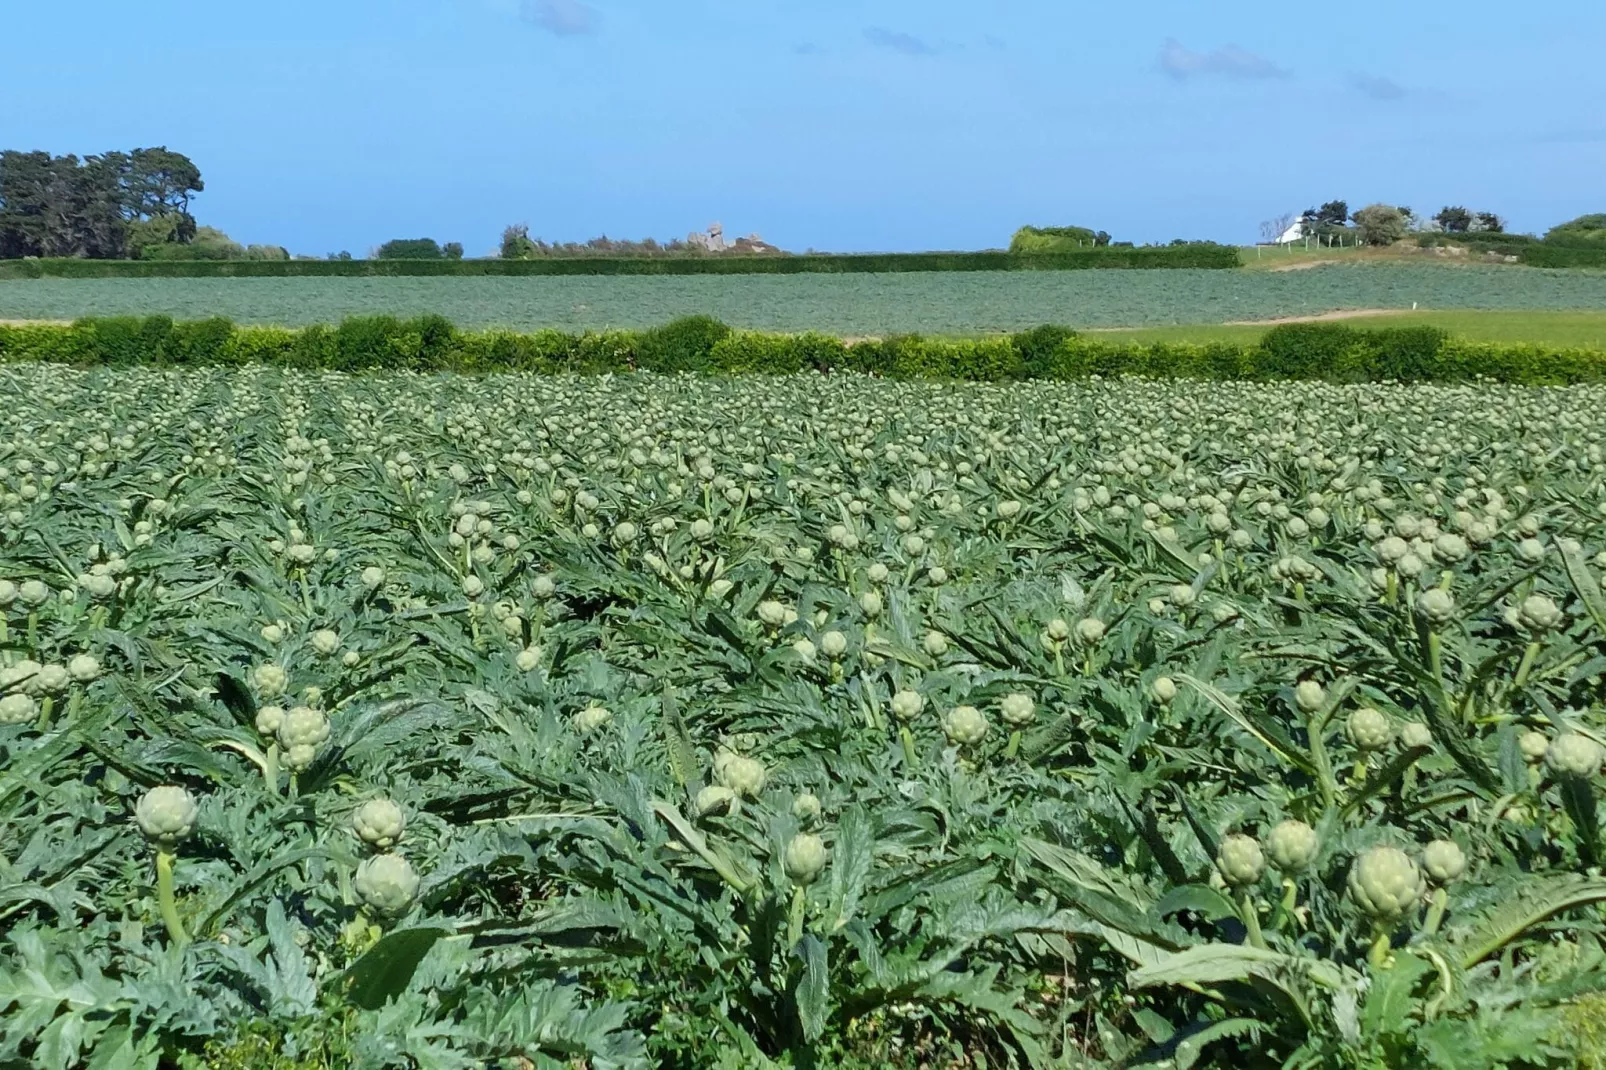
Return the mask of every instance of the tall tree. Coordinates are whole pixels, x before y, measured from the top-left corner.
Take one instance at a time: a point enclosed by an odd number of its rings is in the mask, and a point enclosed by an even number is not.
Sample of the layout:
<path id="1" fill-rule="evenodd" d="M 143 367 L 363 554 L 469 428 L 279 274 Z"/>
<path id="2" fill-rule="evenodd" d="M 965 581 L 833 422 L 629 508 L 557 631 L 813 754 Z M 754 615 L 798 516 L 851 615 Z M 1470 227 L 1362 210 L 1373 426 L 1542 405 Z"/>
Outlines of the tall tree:
<path id="1" fill-rule="evenodd" d="M 54 157 L 44 152 L 0 151 L 0 257 L 34 256 L 112 258 L 138 254 L 145 244 L 190 241 L 197 229 L 189 209 L 190 197 L 203 189 L 198 169 L 187 157 L 164 148 L 105 153 L 80 159 L 73 155 Z"/>

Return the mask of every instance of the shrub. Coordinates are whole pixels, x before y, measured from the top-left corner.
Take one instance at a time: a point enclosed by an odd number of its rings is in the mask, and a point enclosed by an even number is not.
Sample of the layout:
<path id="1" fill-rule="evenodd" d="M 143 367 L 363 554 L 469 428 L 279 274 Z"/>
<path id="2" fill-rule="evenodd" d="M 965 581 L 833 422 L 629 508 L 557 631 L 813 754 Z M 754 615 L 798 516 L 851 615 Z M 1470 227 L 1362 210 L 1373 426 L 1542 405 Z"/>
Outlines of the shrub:
<path id="1" fill-rule="evenodd" d="M 1018 332 L 1011 336 L 1010 341 L 1016 352 L 1019 363 L 1019 374 L 1025 377 L 1041 377 L 1051 374 L 1056 352 L 1068 341 L 1077 337 L 1076 332 L 1064 326 L 1045 324 L 1026 331 Z"/>
<path id="2" fill-rule="evenodd" d="M 708 315 L 696 315 L 677 319 L 663 326 L 641 333 L 636 345 L 636 366 L 646 370 L 669 372 L 707 370 L 711 365 L 711 358 L 716 345 L 731 334 L 731 328 Z"/>
<path id="3" fill-rule="evenodd" d="M 440 260 L 444 258 L 443 250 L 434 239 L 422 238 L 418 239 L 394 239 L 383 244 L 376 251 L 376 258 L 383 260 Z"/>
<path id="4" fill-rule="evenodd" d="M 1007 337 L 951 341 L 903 335 L 848 344 L 816 333 L 793 336 L 734 331 L 709 317 L 688 317 L 652 331 L 570 334 L 550 329 L 527 334 L 499 331 L 460 333 L 444 316 L 426 315 L 403 321 L 391 316 L 356 317 L 334 327 L 237 327 L 222 319 L 177 324 L 165 316 L 88 319 L 69 325 L 0 326 L 0 362 L 36 361 L 91 365 L 169 364 L 184 365 L 263 363 L 309 370 L 380 369 L 607 373 L 634 370 L 760 373 L 848 370 L 887 377 L 996 381 L 1013 379 L 1135 375 L 1161 378 L 1461 381 L 1477 378 L 1536 385 L 1606 381 L 1606 352 L 1466 342 L 1433 328 L 1416 326 L 1371 330 L 1334 323 L 1288 324 L 1272 329 L 1259 344 L 1149 345 L 1088 339 L 1058 327 Z"/>
<path id="5" fill-rule="evenodd" d="M 1374 204 L 1356 211 L 1353 217 L 1361 241 L 1368 245 L 1377 246 L 1391 245 L 1405 237 L 1408 229 L 1407 219 L 1399 208 L 1383 204 Z"/>

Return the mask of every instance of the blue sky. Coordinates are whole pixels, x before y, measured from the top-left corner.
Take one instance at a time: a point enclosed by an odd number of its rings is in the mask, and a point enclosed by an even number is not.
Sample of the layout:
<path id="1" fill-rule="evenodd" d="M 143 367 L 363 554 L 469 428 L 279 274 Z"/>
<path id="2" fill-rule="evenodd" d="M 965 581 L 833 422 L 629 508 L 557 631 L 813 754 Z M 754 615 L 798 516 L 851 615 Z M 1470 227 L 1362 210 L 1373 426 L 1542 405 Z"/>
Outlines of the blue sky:
<path id="1" fill-rule="evenodd" d="M 294 253 L 363 252 L 389 237 L 425 235 L 464 242 L 471 256 L 493 250 L 504 224 L 525 221 L 540 238 L 676 237 L 720 219 L 729 234 L 757 232 L 789 249 L 886 250 L 999 247 L 1019 223 L 1083 223 L 1138 242 L 1184 237 L 1253 242 L 1262 221 L 1334 196 L 1432 210 L 1450 202 L 1498 212 L 1526 231 L 1606 207 L 1605 5 L 1589 0 L 1510 4 L 1479 0 L 1354 0 L 1338 7 L 1271 2 L 989 0 L 281 0 L 273 5 L 161 0 L 134 6 L 110 0 L 10 1 L 0 106 L 0 146 L 67 153 L 162 144 L 191 154 L 208 182 L 196 214 L 243 241 L 287 245 Z"/>

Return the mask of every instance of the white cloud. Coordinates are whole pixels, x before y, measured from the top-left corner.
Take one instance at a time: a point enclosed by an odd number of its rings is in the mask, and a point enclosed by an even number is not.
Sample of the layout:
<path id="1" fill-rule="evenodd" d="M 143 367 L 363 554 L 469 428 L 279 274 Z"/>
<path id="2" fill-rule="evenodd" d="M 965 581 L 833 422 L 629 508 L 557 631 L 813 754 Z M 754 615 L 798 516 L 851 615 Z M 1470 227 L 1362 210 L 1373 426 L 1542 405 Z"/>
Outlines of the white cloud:
<path id="1" fill-rule="evenodd" d="M 1289 77 L 1289 73 L 1271 60 L 1230 44 L 1207 52 L 1192 51 L 1174 39 L 1168 39 L 1159 57 L 1161 70 L 1177 80 L 1187 80 L 1203 77 L 1215 77 L 1244 80 L 1283 78 Z"/>

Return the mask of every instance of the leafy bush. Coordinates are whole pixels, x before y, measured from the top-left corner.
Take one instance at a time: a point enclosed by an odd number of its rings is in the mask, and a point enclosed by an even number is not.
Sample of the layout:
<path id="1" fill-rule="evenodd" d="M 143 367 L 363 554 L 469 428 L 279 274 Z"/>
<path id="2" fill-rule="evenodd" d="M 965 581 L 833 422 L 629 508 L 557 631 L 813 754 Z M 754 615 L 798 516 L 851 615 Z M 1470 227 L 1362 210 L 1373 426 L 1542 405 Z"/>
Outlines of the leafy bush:
<path id="1" fill-rule="evenodd" d="M 612 372 L 631 370 L 782 374 L 796 372 L 845 370 L 902 379 L 930 378 L 993 381 L 1135 375 L 1157 378 L 1448 381 L 1479 379 L 1531 384 L 1591 382 L 1606 380 L 1606 352 L 1462 342 L 1433 327 L 1362 329 L 1339 323 L 1284 324 L 1268 331 L 1259 344 L 1143 344 L 1086 337 L 1052 325 L 1001 338 L 944 340 L 905 335 L 847 343 L 820 334 L 782 335 L 735 331 L 708 316 L 687 317 L 651 331 L 572 334 L 550 329 L 527 334 L 504 331 L 460 332 L 443 316 L 428 315 L 406 320 L 385 316 L 351 318 L 336 327 L 283 328 L 234 326 L 223 319 L 178 324 L 164 316 L 80 320 L 72 325 L 0 326 L 0 362 L 189 365 L 260 363 L 307 369 L 396 369 L 465 371 Z"/>
<path id="2" fill-rule="evenodd" d="M 1606 244 L 1606 212 L 1586 215 L 1556 226 L 1546 233 L 1545 242 L 1563 244 L 1585 243 L 1590 244 Z"/>
<path id="3" fill-rule="evenodd" d="M 1361 241 L 1371 246 L 1384 246 L 1391 245 L 1405 237 L 1408 230 L 1408 222 L 1404 214 L 1398 207 L 1382 204 L 1373 204 L 1355 212 L 1353 217 Z"/>
<path id="4" fill-rule="evenodd" d="M 441 260 L 445 257 L 442 248 L 434 239 L 422 238 L 418 239 L 394 239 L 386 242 L 376 250 L 376 258 L 382 260 Z"/>
<path id="5" fill-rule="evenodd" d="M 1050 227 L 1023 226 L 1013 234 L 1009 249 L 1011 253 L 1024 254 L 1035 254 L 1069 252 L 1085 249 L 1108 246 L 1111 240 L 1109 233 L 1076 226 Z"/>
<path id="6" fill-rule="evenodd" d="M 698 315 L 679 318 L 662 327 L 640 333 L 635 348 L 636 366 L 645 370 L 668 372 L 709 370 L 712 366 L 711 359 L 716 346 L 731 334 L 731 328 L 711 317 Z"/>

